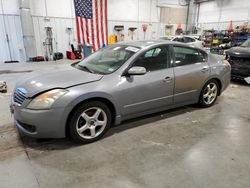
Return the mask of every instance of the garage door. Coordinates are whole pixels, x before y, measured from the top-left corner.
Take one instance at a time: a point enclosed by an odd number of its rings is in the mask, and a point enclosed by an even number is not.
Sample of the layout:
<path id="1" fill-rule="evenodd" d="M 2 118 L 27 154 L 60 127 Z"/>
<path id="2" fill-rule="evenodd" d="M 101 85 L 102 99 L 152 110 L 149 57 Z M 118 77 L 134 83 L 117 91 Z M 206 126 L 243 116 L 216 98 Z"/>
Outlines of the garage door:
<path id="1" fill-rule="evenodd" d="M 0 15 L 0 62 L 13 60 L 24 61 L 26 60 L 23 42 L 21 25 L 20 16 L 16 15 Z M 8 40 L 9 42 L 9 48 L 8 45 Z"/>

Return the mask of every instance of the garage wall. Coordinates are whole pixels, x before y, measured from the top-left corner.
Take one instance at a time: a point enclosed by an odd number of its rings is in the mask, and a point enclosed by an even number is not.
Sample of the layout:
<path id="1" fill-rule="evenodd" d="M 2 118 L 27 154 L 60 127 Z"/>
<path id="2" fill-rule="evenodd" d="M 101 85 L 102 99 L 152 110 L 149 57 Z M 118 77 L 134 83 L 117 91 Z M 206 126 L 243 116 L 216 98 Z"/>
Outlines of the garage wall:
<path id="1" fill-rule="evenodd" d="M 65 50 L 70 49 L 69 42 L 69 35 L 66 29 L 68 27 L 74 28 L 70 36 L 70 43 L 76 44 L 76 35 L 74 5 L 72 0 L 55 0 L 51 1 L 47 0 L 31 0 L 31 7 L 35 31 L 35 35 L 38 55 L 43 55 L 45 52 L 44 48 L 43 43 L 46 37 L 45 32 L 45 27 L 48 26 L 53 27 L 54 39 L 55 37 L 54 43 L 55 49 L 57 46 L 58 51 L 65 52 Z M 157 39 L 160 34 L 160 27 L 159 20 L 160 14 L 159 10 L 156 6 L 157 0 L 127 0 L 125 4 L 123 0 L 108 0 L 108 25 L 109 35 L 115 34 L 114 27 L 116 25 L 124 25 L 124 29 L 123 33 L 125 36 L 125 40 L 131 40 L 131 34 L 128 30 L 129 27 L 135 27 L 139 28 L 135 32 L 134 39 L 144 39 L 144 34 L 142 28 L 142 24 L 149 24 L 148 29 L 146 33 L 146 38 L 148 39 L 152 38 Z M 50 19 L 45 19 L 47 17 Z"/>
<path id="2" fill-rule="evenodd" d="M 53 47 L 55 52 L 57 51 L 65 53 L 65 51 L 71 49 L 69 43 L 76 45 L 76 35 L 74 13 L 73 4 L 73 0 L 52 0 L 54 1 L 46 0 L 31 0 L 31 12 L 33 20 L 34 28 L 36 43 L 37 51 L 37 55 L 45 55 L 45 48 L 43 44 L 46 38 L 46 32 L 45 27 L 52 27 L 54 41 L 53 39 Z M 69 34 L 66 29 L 67 27 L 73 28 L 72 33 Z"/>
<path id="3" fill-rule="evenodd" d="M 109 31 L 109 35 L 117 33 L 113 29 L 115 25 L 124 25 L 124 29 L 123 33 L 125 36 L 125 40 L 131 40 L 131 34 L 128 30 L 129 27 L 136 27 L 137 29 L 134 34 L 133 38 L 137 40 L 144 39 L 144 33 L 142 28 L 142 24 L 147 24 L 148 26 L 145 37 L 147 39 L 154 39 L 158 38 L 160 31 L 160 10 L 157 6 L 156 8 L 157 2 L 156 0 L 126 0 L 125 4 L 123 0 L 108 0 L 108 9 Z"/>
<path id="4" fill-rule="evenodd" d="M 9 60 L 17 60 L 24 61 L 25 59 L 25 49 L 24 49 L 22 33 L 20 17 L 19 13 L 18 0 L 0 0 L 0 53 L 0 62 L 6 61 Z M 7 40 L 8 38 L 9 42 L 8 44 Z M 9 43 L 9 48 L 8 46 Z"/>
<path id="5" fill-rule="evenodd" d="M 65 53 L 65 51 L 70 49 L 69 43 L 76 44 L 75 13 L 73 0 L 30 0 L 32 17 L 34 25 L 37 55 L 44 55 L 45 51 L 43 43 L 46 37 L 45 31 L 45 27 L 53 27 L 54 47 L 54 51 L 60 51 Z M 160 36 L 165 35 L 165 25 L 160 23 L 160 9 L 159 5 L 173 4 L 178 6 L 178 0 L 108 0 L 108 22 L 109 34 L 115 34 L 114 25 L 124 25 L 125 29 L 124 30 L 125 40 L 131 40 L 131 35 L 127 28 L 132 27 L 137 27 L 134 37 L 134 39 L 144 39 L 144 34 L 142 28 L 142 24 L 148 24 L 148 29 L 146 33 L 146 39 L 156 39 Z M 0 61 L 10 60 L 10 54 L 6 47 L 6 31 L 10 36 L 11 55 L 12 53 L 15 60 L 24 61 L 25 53 L 22 38 L 22 31 L 20 21 L 19 5 L 18 0 L 0 0 L 3 1 L 4 14 L 2 13 L 2 9 L 0 6 L 0 49 L 2 52 L 0 56 Z M 73 32 L 69 35 L 66 29 L 68 27 L 73 28 Z M 3 27 L 3 16 L 8 24 L 7 24 L 6 28 Z"/>
<path id="6" fill-rule="evenodd" d="M 219 1 L 213 1 L 202 3 L 200 6 L 200 11 L 199 20 L 198 22 L 203 29 L 209 29 L 213 28 L 217 30 L 222 29 L 228 29 L 230 20 L 232 20 L 235 26 L 239 25 L 246 21 L 250 21 L 250 4 L 249 0 L 221 0 Z"/>

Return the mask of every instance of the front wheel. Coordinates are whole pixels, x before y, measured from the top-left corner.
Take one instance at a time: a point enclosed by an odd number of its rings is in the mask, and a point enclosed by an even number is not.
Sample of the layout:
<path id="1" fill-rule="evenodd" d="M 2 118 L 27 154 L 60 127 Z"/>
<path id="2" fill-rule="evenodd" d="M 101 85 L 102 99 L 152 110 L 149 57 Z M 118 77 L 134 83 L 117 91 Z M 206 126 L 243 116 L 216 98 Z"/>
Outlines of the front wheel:
<path id="1" fill-rule="evenodd" d="M 207 82 L 203 88 L 200 95 L 199 104 L 203 107 L 208 107 L 212 106 L 215 102 L 217 98 L 219 90 L 218 83 L 216 80 L 211 80 Z"/>
<path id="2" fill-rule="evenodd" d="M 111 113 L 109 109 L 104 103 L 97 101 L 89 101 L 91 102 L 84 103 L 79 106 L 73 113 L 70 119 L 69 123 L 70 129 L 69 127 L 70 135 L 74 140 L 75 141 L 79 143 L 90 143 L 100 139 L 108 130 L 110 128 L 111 122 L 112 116 L 111 118 Z"/>

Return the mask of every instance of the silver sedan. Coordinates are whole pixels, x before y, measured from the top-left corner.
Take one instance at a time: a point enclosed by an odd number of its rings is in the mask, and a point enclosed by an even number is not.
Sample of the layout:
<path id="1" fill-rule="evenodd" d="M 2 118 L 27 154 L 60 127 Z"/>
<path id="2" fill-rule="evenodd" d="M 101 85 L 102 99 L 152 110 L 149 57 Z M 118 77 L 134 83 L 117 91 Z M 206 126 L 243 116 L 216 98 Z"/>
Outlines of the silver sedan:
<path id="1" fill-rule="evenodd" d="M 169 40 L 173 41 L 180 42 L 195 46 L 196 47 L 201 48 L 205 47 L 203 46 L 203 42 L 197 38 L 200 38 L 196 35 L 187 35 L 181 36 L 183 35 L 176 35 L 178 36 L 173 36 L 169 38 L 169 39 L 165 37 L 162 37 L 159 39 L 164 40 Z"/>
<path id="2" fill-rule="evenodd" d="M 100 50 L 78 63 L 66 66 L 64 70 L 57 71 L 28 78 L 17 83 L 13 93 L 11 110 L 14 114 L 16 125 L 20 132 L 22 134 L 38 138 L 61 138 L 68 135 L 76 141 L 83 143 L 89 143 L 100 139 L 108 130 L 112 125 L 120 123 L 125 120 L 176 107 L 195 103 L 199 103 L 201 107 L 209 107 L 214 104 L 217 98 L 229 85 L 231 68 L 227 61 L 221 61 L 218 57 L 208 53 L 198 48 L 193 47 L 180 43 L 169 41 L 138 41 L 112 45 Z"/>

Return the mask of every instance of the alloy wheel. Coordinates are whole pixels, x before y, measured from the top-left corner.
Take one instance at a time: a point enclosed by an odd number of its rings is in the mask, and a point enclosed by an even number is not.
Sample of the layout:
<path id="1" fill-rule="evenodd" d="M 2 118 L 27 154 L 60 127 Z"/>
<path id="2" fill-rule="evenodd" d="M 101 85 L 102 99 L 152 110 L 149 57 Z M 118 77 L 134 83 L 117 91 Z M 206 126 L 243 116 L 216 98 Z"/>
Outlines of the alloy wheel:
<path id="1" fill-rule="evenodd" d="M 107 115 L 104 110 L 98 107 L 93 107 L 86 109 L 79 117 L 76 123 L 76 128 L 78 135 L 85 139 L 92 139 L 99 136 L 104 130 L 107 125 Z"/>
<path id="2" fill-rule="evenodd" d="M 206 86 L 206 87 L 203 94 L 203 99 L 205 104 L 209 105 L 213 103 L 216 99 L 218 91 L 217 85 L 215 83 L 211 82 Z"/>

